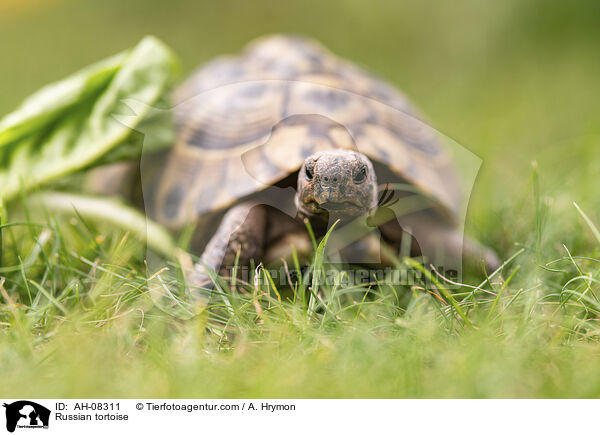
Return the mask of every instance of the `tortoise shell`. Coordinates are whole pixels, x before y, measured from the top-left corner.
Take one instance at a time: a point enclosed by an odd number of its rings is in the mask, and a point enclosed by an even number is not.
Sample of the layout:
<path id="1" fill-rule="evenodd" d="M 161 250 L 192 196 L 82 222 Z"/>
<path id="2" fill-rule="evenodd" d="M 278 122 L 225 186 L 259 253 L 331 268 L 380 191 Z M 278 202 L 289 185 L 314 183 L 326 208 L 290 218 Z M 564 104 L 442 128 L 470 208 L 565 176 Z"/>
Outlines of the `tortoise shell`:
<path id="1" fill-rule="evenodd" d="M 205 213 L 225 208 L 241 198 L 264 189 L 298 170 L 307 156 L 317 151 L 335 148 L 354 149 L 385 165 L 400 177 L 437 201 L 442 209 L 453 216 L 460 207 L 460 196 L 451 160 L 435 130 L 425 124 L 403 94 L 393 87 L 356 66 L 335 56 L 319 44 L 303 38 L 277 35 L 261 38 L 249 44 L 242 55 L 221 57 L 209 63 L 190 76 L 174 94 L 175 118 L 178 139 L 170 154 L 154 199 L 158 220 L 172 227 L 179 227 Z"/>

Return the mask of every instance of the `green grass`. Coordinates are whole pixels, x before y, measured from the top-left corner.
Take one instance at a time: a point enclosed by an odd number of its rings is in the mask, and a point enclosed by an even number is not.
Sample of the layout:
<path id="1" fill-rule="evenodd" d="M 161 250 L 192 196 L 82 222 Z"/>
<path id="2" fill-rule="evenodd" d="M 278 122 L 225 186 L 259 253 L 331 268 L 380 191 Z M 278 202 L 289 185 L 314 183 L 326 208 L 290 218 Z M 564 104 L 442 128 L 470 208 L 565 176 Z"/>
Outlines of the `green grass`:
<path id="1" fill-rule="evenodd" d="M 178 263 L 149 280 L 144 259 L 147 247 L 132 235 L 77 214 L 12 213 L 3 230 L 0 300 L 0 364 L 4 373 L 0 396 L 63 397 L 600 397 L 600 324 L 600 241 L 596 240 L 600 225 L 598 96 L 600 91 L 598 46 L 597 3 L 592 0 L 569 3 L 511 0 L 500 2 L 377 1 L 285 2 L 255 1 L 252 8 L 236 0 L 215 3 L 178 0 L 176 6 L 158 1 L 63 1 L 38 10 L 0 16 L 5 65 L 0 74 L 0 112 L 7 113 L 35 89 L 135 43 L 145 34 L 156 34 L 181 56 L 185 73 L 217 54 L 237 52 L 250 38 L 273 31 L 312 34 L 337 53 L 366 66 L 402 88 L 437 128 L 482 158 L 483 165 L 470 199 L 467 232 L 497 249 L 504 259 L 517 255 L 489 281 L 474 271 L 464 277 L 466 287 L 431 293 L 418 289 L 374 285 L 367 296 L 363 287 L 319 285 L 317 298 L 306 287 L 293 294 L 277 287 L 281 301 L 268 282 L 232 289 L 224 284 L 217 306 L 208 309 L 188 303 Z"/>

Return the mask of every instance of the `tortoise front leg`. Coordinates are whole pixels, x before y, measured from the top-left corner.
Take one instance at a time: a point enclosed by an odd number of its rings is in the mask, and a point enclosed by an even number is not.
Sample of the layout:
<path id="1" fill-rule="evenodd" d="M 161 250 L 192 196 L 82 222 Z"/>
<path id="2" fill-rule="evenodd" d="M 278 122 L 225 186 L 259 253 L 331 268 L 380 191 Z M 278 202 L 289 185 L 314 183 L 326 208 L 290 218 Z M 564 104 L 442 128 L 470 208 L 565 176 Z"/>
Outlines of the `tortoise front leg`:
<path id="1" fill-rule="evenodd" d="M 195 266 L 193 271 L 188 277 L 189 284 L 196 287 L 212 287 L 212 283 L 207 273 L 206 268 L 216 271 L 221 276 L 230 277 L 237 257 L 239 254 L 238 267 L 248 267 L 251 259 L 260 259 L 264 250 L 267 215 L 265 207 L 252 202 L 244 202 L 233 207 L 225 214 L 217 230 L 208 243 L 199 261 Z"/>

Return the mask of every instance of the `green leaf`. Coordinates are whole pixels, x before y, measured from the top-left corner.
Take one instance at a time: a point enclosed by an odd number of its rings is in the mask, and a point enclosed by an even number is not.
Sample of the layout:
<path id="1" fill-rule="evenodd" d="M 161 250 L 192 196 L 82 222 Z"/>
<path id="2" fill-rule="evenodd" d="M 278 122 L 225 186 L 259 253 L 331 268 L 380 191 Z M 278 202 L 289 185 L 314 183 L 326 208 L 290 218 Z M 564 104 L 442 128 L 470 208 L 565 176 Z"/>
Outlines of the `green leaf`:
<path id="1" fill-rule="evenodd" d="M 47 126 L 75 105 L 89 99 L 93 98 L 106 87 L 122 65 L 127 56 L 126 52 L 116 55 L 98 62 L 83 69 L 63 80 L 46 86 L 27 98 L 18 109 L 4 117 L 0 122 L 0 147 L 5 146 L 28 135 L 35 133 L 40 129 Z"/>
<path id="2" fill-rule="evenodd" d="M 146 118 L 151 118 L 153 106 L 160 101 L 172 84 L 178 70 L 176 59 L 168 48 L 154 37 L 146 37 L 132 50 L 109 58 L 88 67 L 57 83 L 47 86 L 28 98 L 18 109 L 0 121 L 0 196 L 9 201 L 22 189 L 26 191 L 48 182 L 107 160 L 107 154 L 118 153 L 117 148 L 130 144 L 134 129 Z M 173 130 L 167 121 L 156 124 L 162 129 Z M 169 111 L 158 111 L 164 121 Z M 139 132 L 138 139 L 134 140 L 139 151 Z"/>
<path id="3" fill-rule="evenodd" d="M 171 257 L 175 248 L 175 244 L 169 232 L 159 224 L 149 219 L 136 209 L 116 199 L 97 197 L 86 195 L 73 194 L 58 192 L 43 191 L 32 196 L 27 199 L 28 205 L 32 207 L 40 206 L 54 213 L 71 214 L 75 211 L 84 218 L 96 222 L 107 223 L 133 233 L 138 239 L 146 241 L 148 247 L 166 257 Z"/>

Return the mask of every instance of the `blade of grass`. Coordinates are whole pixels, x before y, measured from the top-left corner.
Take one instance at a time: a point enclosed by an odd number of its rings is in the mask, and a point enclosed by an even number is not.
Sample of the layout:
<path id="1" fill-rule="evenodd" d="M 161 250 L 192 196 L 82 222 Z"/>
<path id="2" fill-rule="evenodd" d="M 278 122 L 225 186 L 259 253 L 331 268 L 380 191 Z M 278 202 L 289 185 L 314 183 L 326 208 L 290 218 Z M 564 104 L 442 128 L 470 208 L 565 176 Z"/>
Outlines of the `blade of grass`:
<path id="1" fill-rule="evenodd" d="M 465 314 L 455 299 L 442 283 L 438 281 L 433 274 L 432 274 L 427 270 L 419 263 L 411 258 L 408 257 L 404 259 L 405 263 L 413 268 L 418 270 L 426 276 L 436 287 L 442 294 L 451 304 L 457 313 L 469 327 L 474 328 L 474 326 Z"/>
<path id="2" fill-rule="evenodd" d="M 506 280 L 504 282 L 497 294 L 491 307 L 490 308 L 486 317 L 486 320 L 488 320 L 494 311 L 495 308 L 501 296 L 508 285 L 521 267 L 520 265 L 517 265 L 513 270 Z"/>
<path id="3" fill-rule="evenodd" d="M 573 204 L 588 226 L 591 229 L 592 233 L 598 242 L 600 242 L 600 232 L 598 229 L 584 211 L 580 208 L 576 202 L 573 202 Z"/>
<path id="4" fill-rule="evenodd" d="M 49 293 L 41 286 L 36 282 L 33 280 L 29 279 L 28 282 L 30 283 L 41 293 L 57 308 L 64 314 L 68 314 L 65 308 Z"/>
<path id="5" fill-rule="evenodd" d="M 324 273 L 323 267 L 324 253 L 325 247 L 328 240 L 334 229 L 339 222 L 339 220 L 336 220 L 320 242 L 315 252 L 313 264 L 313 276 L 311 286 L 311 293 L 315 296 L 318 292 L 319 286 L 321 282 L 320 278 L 322 273 Z M 312 313 L 316 299 L 312 297 L 309 303 L 309 313 L 312 314 Z M 310 237 L 314 237 L 314 235 Z"/>
<path id="6" fill-rule="evenodd" d="M 542 264 L 541 260 L 542 226 L 542 208 L 540 194 L 539 176 L 538 165 L 536 161 L 532 161 L 532 175 L 533 191 L 535 211 L 536 233 L 536 258 L 537 264 Z"/>

